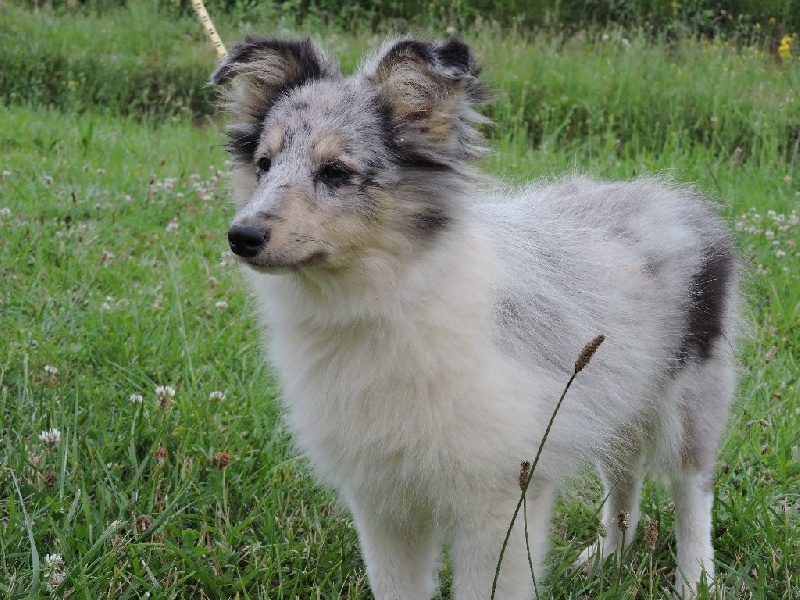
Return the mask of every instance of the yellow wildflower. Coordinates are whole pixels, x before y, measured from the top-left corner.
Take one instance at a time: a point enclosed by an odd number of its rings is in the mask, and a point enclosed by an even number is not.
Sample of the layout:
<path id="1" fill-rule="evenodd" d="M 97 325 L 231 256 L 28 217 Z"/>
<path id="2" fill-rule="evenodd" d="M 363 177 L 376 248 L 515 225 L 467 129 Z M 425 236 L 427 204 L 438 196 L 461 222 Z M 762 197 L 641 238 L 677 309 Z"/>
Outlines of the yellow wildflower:
<path id="1" fill-rule="evenodd" d="M 778 53 L 779 57 L 783 60 L 790 60 L 792 57 L 792 48 L 793 36 L 789 34 L 783 35 L 783 37 L 778 48 Z"/>

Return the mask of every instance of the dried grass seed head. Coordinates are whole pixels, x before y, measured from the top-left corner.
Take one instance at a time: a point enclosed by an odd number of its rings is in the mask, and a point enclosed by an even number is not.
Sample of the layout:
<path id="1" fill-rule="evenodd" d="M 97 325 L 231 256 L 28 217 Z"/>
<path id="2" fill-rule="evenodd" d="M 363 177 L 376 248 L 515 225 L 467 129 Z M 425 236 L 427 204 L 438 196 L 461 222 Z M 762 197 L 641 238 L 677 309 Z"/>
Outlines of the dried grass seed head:
<path id="1" fill-rule="evenodd" d="M 659 531 L 659 521 L 653 518 L 649 523 L 644 539 L 646 548 L 651 552 L 653 552 L 657 543 L 658 539 Z"/>
<path id="2" fill-rule="evenodd" d="M 617 524 L 620 531 L 625 532 L 629 529 L 629 513 L 625 511 L 620 510 L 617 515 Z"/>
<path id="3" fill-rule="evenodd" d="M 529 460 L 525 460 L 520 463 L 519 481 L 518 479 L 520 489 L 524 491 L 531 477 L 532 473 L 531 464 Z"/>
<path id="4" fill-rule="evenodd" d="M 577 373 L 581 371 L 586 367 L 593 356 L 605 339 L 605 334 L 599 334 L 585 345 L 581 351 L 575 363 L 575 372 Z"/>

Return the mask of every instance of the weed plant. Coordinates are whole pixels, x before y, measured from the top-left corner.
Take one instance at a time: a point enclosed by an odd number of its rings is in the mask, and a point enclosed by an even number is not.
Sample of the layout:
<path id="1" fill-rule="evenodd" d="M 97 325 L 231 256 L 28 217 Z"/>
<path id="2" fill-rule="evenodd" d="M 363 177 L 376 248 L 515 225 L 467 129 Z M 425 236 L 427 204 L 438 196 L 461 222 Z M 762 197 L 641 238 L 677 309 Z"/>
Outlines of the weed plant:
<path id="1" fill-rule="evenodd" d="M 331 495 L 316 486 L 282 428 L 273 381 L 263 363 L 258 330 L 238 271 L 227 257 L 225 234 L 230 214 L 221 128 L 200 109 L 154 109 L 127 105 L 144 71 L 160 94 L 169 65 L 192 65 L 203 82 L 215 58 L 192 19 L 162 22 L 162 15 L 129 7 L 122 12 L 29 11 L 11 4 L 4 8 L 0 97 L 0 431 L 0 597 L 173 598 L 370 598 L 350 518 Z M 489 26 L 461 31 L 482 54 L 487 76 L 503 93 L 491 113 L 498 123 L 488 131 L 494 150 L 485 167 L 509 183 L 579 171 L 609 179 L 656 172 L 690 183 L 720 201 L 748 264 L 752 333 L 742 352 L 741 386 L 721 456 L 715 503 L 718 598 L 795 599 L 800 590 L 796 556 L 800 550 L 800 394 L 798 389 L 800 326 L 799 68 L 797 58 L 782 60 L 768 47 L 743 48 L 685 38 L 679 44 L 617 29 L 526 40 Z M 548 594 L 555 598 L 667 598 L 674 550 L 672 507 L 658 485 L 645 487 L 643 518 L 660 522 L 653 540 L 637 540 L 622 560 L 601 565 L 587 577 L 571 567 L 580 550 L 596 538 L 602 497 L 598 483 L 589 476 L 566 493 L 555 515 Z M 75 88 L 75 99 L 63 102 L 34 79 L 16 83 L 28 57 L 49 54 L 74 68 L 105 55 L 87 75 L 87 89 L 118 90 L 117 98 Z M 348 69 L 381 35 L 350 35 L 334 28 L 314 32 Z M 215 20 L 227 44 L 250 28 L 280 34 L 264 24 Z M 142 57 L 143 48 L 159 48 L 163 70 Z M 50 65 L 40 80 L 74 81 Z M 186 81 L 173 77 L 175 98 L 189 98 Z M 449 572 L 445 562 L 441 598 L 450 597 Z"/>

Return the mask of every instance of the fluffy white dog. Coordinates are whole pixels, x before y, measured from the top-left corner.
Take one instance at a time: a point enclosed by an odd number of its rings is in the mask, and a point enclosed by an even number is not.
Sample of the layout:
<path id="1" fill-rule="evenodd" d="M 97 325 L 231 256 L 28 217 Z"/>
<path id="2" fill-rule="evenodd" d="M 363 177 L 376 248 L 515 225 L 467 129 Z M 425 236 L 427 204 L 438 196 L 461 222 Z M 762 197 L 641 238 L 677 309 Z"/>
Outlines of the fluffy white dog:
<path id="1" fill-rule="evenodd" d="M 713 572 L 711 513 L 716 452 L 735 386 L 734 345 L 739 317 L 738 262 L 731 239 L 711 206 L 692 191 L 647 178 L 609 184 L 581 178 L 509 191 L 493 189 L 466 164 L 480 155 L 482 138 L 473 125 L 483 119 L 472 108 L 488 99 L 471 50 L 460 41 L 394 40 L 348 78 L 308 40 L 288 41 L 250 37 L 233 49 L 212 76 L 213 83 L 227 85 L 227 106 L 235 116 L 227 144 L 235 159 L 236 215 L 228 234 L 231 249 L 246 264 L 267 332 L 269 356 L 280 380 L 291 428 L 321 477 L 338 490 L 354 516 L 373 594 L 380 600 L 423 600 L 434 595 L 440 546 L 450 544 L 457 600 L 489 598 L 502 541 L 519 497 L 519 461 L 532 458 L 583 343 L 602 333 L 607 337 L 586 371 L 578 377 L 557 416 L 528 490 L 530 538 L 538 577 L 546 550 L 551 509 L 558 485 L 586 461 L 596 462 L 606 487 L 604 556 L 619 550 L 623 540 L 615 519 L 620 510 L 630 514 L 625 543 L 634 537 L 644 467 L 667 479 L 674 497 L 678 564 L 676 590 L 688 593 Z M 522 524 L 516 523 L 496 586 L 498 599 L 529 599 L 533 594 Z"/>

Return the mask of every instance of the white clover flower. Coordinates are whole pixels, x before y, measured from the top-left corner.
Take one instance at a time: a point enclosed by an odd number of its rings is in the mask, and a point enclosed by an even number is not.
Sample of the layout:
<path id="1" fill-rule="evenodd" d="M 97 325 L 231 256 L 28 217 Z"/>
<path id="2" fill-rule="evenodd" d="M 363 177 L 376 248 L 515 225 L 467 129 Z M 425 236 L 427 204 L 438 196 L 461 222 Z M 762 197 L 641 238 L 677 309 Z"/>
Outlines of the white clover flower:
<path id="1" fill-rule="evenodd" d="M 54 375 L 58 373 L 58 369 L 55 366 L 51 365 L 45 365 L 44 370 L 47 374 Z"/>
<path id="2" fill-rule="evenodd" d="M 10 217 L 12 213 L 10 209 L 7 207 L 3 207 L 5 208 L 0 208 L 0 218 L 5 218 Z"/>
<path id="3" fill-rule="evenodd" d="M 157 386 L 155 391 L 159 398 L 165 399 L 169 399 L 174 397 L 176 393 L 176 389 L 171 386 Z"/>
<path id="4" fill-rule="evenodd" d="M 228 304 L 227 302 L 223 301 L 219 301 L 215 303 L 215 307 L 218 309 L 227 309 L 229 305 Z"/>
<path id="5" fill-rule="evenodd" d="M 61 432 L 55 428 L 51 428 L 50 430 L 46 430 L 41 432 L 38 436 L 40 440 L 49 445 L 52 445 L 60 441 L 61 437 Z"/>
<path id="6" fill-rule="evenodd" d="M 143 396 L 140 394 L 135 394 L 135 393 L 130 395 L 129 400 L 132 404 L 141 404 L 143 401 Z"/>
<path id="7" fill-rule="evenodd" d="M 62 569 L 66 566 L 62 556 L 57 553 L 52 554 L 47 554 L 45 557 L 45 568 L 53 568 Z"/>
<path id="8" fill-rule="evenodd" d="M 222 401 L 226 400 L 226 395 L 224 392 L 220 391 L 212 391 L 210 394 L 209 399 L 211 400 L 215 400 Z"/>
<path id="9" fill-rule="evenodd" d="M 778 250 L 775 252 L 775 256 L 778 258 L 782 258 L 786 256 L 786 252 L 782 250 Z"/>
<path id="10" fill-rule="evenodd" d="M 166 233 L 171 234 L 175 234 L 178 232 L 179 228 L 179 224 L 176 220 L 172 219 L 167 225 L 165 229 Z"/>
<path id="11" fill-rule="evenodd" d="M 60 585 L 64 580 L 66 575 L 65 570 L 65 564 L 64 560 L 60 554 L 47 554 L 45 558 L 43 571 L 46 578 L 51 589 L 54 589 Z"/>

